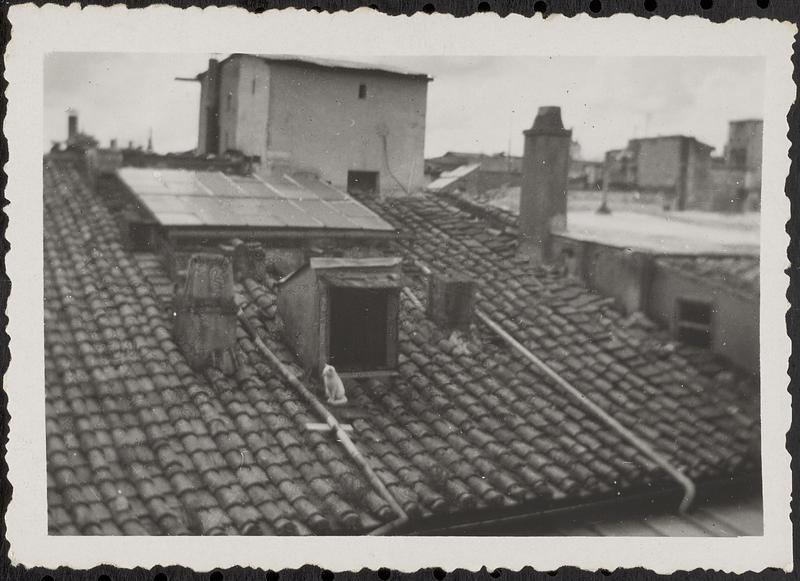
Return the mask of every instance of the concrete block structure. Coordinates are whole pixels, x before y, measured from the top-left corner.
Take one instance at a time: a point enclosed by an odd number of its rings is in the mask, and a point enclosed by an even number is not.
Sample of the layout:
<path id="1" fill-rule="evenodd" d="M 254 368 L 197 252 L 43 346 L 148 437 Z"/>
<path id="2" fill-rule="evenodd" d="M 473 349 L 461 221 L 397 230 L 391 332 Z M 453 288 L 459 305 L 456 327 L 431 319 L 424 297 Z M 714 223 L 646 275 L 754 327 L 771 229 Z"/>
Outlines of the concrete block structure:
<path id="1" fill-rule="evenodd" d="M 219 62 L 212 59 L 207 70 L 196 77 L 201 84 L 198 155 L 220 155 L 233 150 L 260 158 L 256 168 L 260 174 L 305 172 L 351 193 L 412 192 L 421 188 L 424 182 L 424 143 L 428 76 L 384 67 L 312 58 L 235 54 Z"/>
<path id="2" fill-rule="evenodd" d="M 637 188 L 643 191 L 657 191 L 662 193 L 673 209 L 681 210 L 704 205 L 709 194 L 711 183 L 711 154 L 713 147 L 705 144 L 692 137 L 680 135 L 634 139 L 630 141 L 628 147 L 632 151 L 635 161 L 635 178 Z"/>

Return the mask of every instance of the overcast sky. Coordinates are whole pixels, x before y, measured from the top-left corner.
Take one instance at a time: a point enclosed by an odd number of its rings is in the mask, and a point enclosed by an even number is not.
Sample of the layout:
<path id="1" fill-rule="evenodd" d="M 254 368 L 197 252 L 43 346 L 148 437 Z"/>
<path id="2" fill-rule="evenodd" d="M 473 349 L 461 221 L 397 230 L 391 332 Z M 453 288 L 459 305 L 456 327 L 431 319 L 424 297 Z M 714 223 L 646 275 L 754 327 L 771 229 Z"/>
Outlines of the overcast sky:
<path id="1" fill-rule="evenodd" d="M 510 145 L 512 154 L 522 153 L 522 131 L 531 126 L 539 105 L 561 105 L 564 122 L 582 146 L 583 158 L 600 159 L 606 150 L 624 146 L 633 137 L 680 133 L 692 135 L 722 151 L 729 120 L 763 116 L 763 60 L 759 58 L 601 57 L 350 57 L 346 59 L 389 64 L 434 76 L 429 88 L 426 139 L 426 158 L 452 150 L 494 153 L 507 151 Z M 151 127 L 157 152 L 189 150 L 197 146 L 199 83 L 175 81 L 175 77 L 192 77 L 206 68 L 209 56 L 221 58 L 227 55 L 190 54 L 56 53 L 45 59 L 45 147 L 66 137 L 66 110 L 71 107 L 78 110 L 81 130 L 98 138 L 104 145 L 115 136 L 122 146 L 130 140 L 144 145 Z"/>

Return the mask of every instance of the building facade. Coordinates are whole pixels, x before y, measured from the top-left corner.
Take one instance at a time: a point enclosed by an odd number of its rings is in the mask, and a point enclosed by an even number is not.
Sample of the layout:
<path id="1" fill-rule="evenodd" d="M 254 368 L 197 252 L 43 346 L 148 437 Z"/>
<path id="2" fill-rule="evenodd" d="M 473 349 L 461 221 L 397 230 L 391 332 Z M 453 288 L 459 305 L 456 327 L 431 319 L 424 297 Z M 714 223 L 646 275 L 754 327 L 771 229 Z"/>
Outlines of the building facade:
<path id="1" fill-rule="evenodd" d="M 760 199 L 762 156 L 763 128 L 763 119 L 747 119 L 743 120 L 731 121 L 729 127 L 728 141 L 725 148 L 725 158 L 726 166 L 731 170 L 743 173 L 742 183 L 745 194 L 750 198 Z"/>
<path id="2" fill-rule="evenodd" d="M 637 188 L 643 191 L 660 192 L 665 196 L 665 203 L 674 209 L 681 210 L 703 206 L 711 188 L 711 153 L 714 148 L 688 136 L 677 135 L 635 139 L 631 140 L 628 147 L 632 151 L 635 162 L 635 176 Z"/>
<path id="3" fill-rule="evenodd" d="M 503 188 L 518 187 L 520 183 L 522 174 L 522 158 L 518 156 L 510 156 L 504 153 L 493 154 L 454 152 L 447 152 L 442 156 L 425 160 L 425 171 L 428 183 L 433 184 L 441 177 L 446 177 L 448 173 L 456 171 L 454 175 L 464 173 L 459 179 L 448 181 L 447 191 L 462 191 L 473 196 L 481 196 L 489 192 Z M 474 167 L 474 171 L 467 171 L 467 167 Z M 433 191 L 440 191 L 435 185 Z"/>
<path id="4" fill-rule="evenodd" d="M 256 170 L 265 175 L 284 171 L 310 173 L 339 188 L 354 192 L 412 192 L 422 187 L 424 178 L 424 140 L 428 76 L 361 64 L 294 57 L 269 57 L 235 54 L 220 62 L 211 59 L 208 70 L 197 76 L 201 84 L 198 153 L 204 155 L 236 151 L 260 158 Z"/>

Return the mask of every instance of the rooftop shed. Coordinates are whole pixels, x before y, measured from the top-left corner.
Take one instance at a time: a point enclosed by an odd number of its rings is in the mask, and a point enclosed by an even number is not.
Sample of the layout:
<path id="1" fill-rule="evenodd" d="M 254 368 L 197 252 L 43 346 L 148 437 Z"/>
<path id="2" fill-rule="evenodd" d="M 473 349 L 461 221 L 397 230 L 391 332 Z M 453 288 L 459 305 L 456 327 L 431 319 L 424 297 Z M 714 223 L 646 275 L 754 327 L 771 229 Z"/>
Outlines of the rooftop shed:
<path id="1" fill-rule="evenodd" d="M 397 349 L 399 297 L 403 282 L 400 257 L 351 259 L 335 258 L 312 258 L 309 263 L 281 281 L 278 296 L 278 309 L 284 324 L 286 338 L 298 354 L 307 372 L 316 374 L 327 364 L 335 365 L 340 374 L 355 376 L 391 374 L 397 365 Z"/>

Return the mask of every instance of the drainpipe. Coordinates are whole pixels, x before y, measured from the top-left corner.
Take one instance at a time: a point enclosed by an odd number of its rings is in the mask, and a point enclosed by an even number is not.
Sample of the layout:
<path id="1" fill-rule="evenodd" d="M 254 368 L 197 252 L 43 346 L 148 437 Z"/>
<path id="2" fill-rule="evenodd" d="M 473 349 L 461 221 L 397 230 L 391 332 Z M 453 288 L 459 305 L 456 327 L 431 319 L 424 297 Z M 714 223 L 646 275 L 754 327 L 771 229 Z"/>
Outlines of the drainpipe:
<path id="1" fill-rule="evenodd" d="M 268 359 L 270 363 L 283 377 L 325 421 L 350 457 L 362 470 L 368 480 L 398 516 L 395 520 L 380 526 L 370 532 L 369 535 L 385 535 L 408 522 L 409 518 L 397 501 L 377 475 L 338 421 L 321 402 L 266 345 L 246 318 L 241 310 L 237 316 L 252 338 L 259 351 Z"/>
<path id="2" fill-rule="evenodd" d="M 696 486 L 680 469 L 671 464 L 667 458 L 660 454 L 647 442 L 636 435 L 617 420 L 596 404 L 515 339 L 480 309 L 476 309 L 475 313 L 478 318 L 515 350 L 549 377 L 581 404 L 657 465 L 663 469 L 679 483 L 685 492 L 679 507 L 679 512 L 684 513 L 688 510 L 696 495 Z M 413 260 L 414 264 L 426 275 L 430 275 L 431 271 L 427 266 L 419 261 Z"/>
<path id="3" fill-rule="evenodd" d="M 504 330 L 487 315 L 480 310 L 476 310 L 476 316 L 512 347 L 552 379 L 575 399 L 610 427 L 651 460 L 674 478 L 684 488 L 684 495 L 679 507 L 680 513 L 685 513 L 690 506 L 695 496 L 696 488 L 693 482 L 678 468 L 673 465 L 646 442 L 623 425 L 567 381 Z"/>

